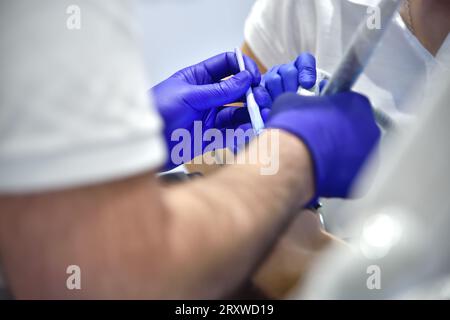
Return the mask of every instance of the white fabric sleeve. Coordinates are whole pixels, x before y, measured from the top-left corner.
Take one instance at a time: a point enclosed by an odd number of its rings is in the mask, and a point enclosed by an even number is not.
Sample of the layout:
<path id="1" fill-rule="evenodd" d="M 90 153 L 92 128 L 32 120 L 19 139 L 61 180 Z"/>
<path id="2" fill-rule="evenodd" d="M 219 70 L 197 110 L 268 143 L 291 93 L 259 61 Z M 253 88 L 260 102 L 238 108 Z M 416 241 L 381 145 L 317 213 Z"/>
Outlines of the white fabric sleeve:
<path id="1" fill-rule="evenodd" d="M 0 193 L 21 193 L 89 185 L 127 177 L 155 169 L 165 163 L 166 149 L 161 133 L 162 123 L 148 96 L 143 73 L 145 69 L 134 37 L 130 2 L 118 0 L 78 0 L 74 8 L 73 1 L 59 0 L 45 0 L 37 1 L 16 0 L 2 2 L 0 6 L 0 114 Z"/>
<path id="2" fill-rule="evenodd" d="M 250 14 L 247 19 L 244 33 L 246 42 L 261 62 L 268 68 L 276 65 L 290 62 L 294 59 L 301 53 L 306 51 L 313 52 L 315 47 L 316 37 L 316 0 L 257 0 L 254 5 Z"/>

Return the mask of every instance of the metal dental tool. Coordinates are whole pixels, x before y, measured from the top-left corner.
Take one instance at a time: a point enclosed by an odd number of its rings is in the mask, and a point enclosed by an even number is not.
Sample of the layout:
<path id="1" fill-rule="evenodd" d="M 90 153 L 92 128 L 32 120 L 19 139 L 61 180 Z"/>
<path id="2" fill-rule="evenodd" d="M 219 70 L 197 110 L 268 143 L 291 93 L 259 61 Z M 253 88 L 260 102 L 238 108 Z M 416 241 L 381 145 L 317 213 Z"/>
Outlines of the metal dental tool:
<path id="1" fill-rule="evenodd" d="M 337 69 L 324 89 L 321 95 L 330 95 L 345 91 L 349 91 L 356 82 L 371 58 L 377 46 L 381 41 L 384 34 L 391 22 L 400 5 L 403 0 L 381 0 L 377 7 L 380 12 L 382 28 L 371 28 L 368 24 L 366 18 L 362 21 L 355 34 L 346 52 Z M 395 123 L 388 114 L 380 110 L 374 110 L 375 116 L 378 123 L 382 128 L 388 130 L 395 127 Z"/>

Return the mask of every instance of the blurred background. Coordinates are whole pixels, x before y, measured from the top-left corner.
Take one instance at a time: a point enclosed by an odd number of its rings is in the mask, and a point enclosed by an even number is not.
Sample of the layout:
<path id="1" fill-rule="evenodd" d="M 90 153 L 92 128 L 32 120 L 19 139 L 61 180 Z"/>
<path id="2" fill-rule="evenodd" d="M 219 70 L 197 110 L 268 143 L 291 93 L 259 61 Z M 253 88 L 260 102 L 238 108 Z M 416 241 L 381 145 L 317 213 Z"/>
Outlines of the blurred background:
<path id="1" fill-rule="evenodd" d="M 135 9 L 137 13 L 139 26 L 142 31 L 143 45 L 147 66 L 151 61 L 152 69 L 148 70 L 151 76 L 150 85 L 160 82 L 178 70 L 201 61 L 209 57 L 222 52 L 232 50 L 243 43 L 243 31 L 245 20 L 255 0 L 137 0 Z"/>

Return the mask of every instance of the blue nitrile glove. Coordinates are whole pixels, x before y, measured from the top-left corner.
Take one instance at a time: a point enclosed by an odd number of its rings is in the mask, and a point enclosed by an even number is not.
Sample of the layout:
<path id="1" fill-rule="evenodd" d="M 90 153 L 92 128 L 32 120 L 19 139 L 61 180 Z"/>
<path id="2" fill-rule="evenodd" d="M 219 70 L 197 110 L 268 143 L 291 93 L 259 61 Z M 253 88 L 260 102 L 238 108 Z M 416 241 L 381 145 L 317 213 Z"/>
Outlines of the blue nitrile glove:
<path id="1" fill-rule="evenodd" d="M 309 150 L 314 164 L 315 184 L 315 197 L 348 197 L 351 186 L 368 157 L 380 139 L 380 131 L 375 122 L 370 102 L 364 96 L 351 92 L 347 92 L 338 95 L 323 97 L 305 97 L 290 93 L 282 96 L 275 102 L 272 111 L 267 127 L 280 129 L 290 132 L 302 140 Z"/>
<path id="2" fill-rule="evenodd" d="M 229 107 L 221 108 L 216 117 L 216 128 L 219 128 L 225 137 L 227 129 L 233 129 L 236 134 L 240 134 L 236 131 L 240 130 L 245 133 L 246 137 L 245 141 L 238 141 L 231 139 L 226 139 L 225 143 L 227 148 L 237 154 L 255 135 L 253 130 L 249 113 L 247 107 L 243 107 Z M 259 106 L 261 115 L 264 122 L 268 120 L 270 115 L 272 102 L 265 88 L 260 86 L 253 88 L 253 91 Z"/>
<path id="3" fill-rule="evenodd" d="M 299 87 L 306 89 L 310 89 L 314 87 L 317 79 L 316 60 L 314 56 L 308 53 L 303 53 L 294 61 L 290 63 L 276 66 L 274 67 L 263 76 L 262 84 L 267 90 L 273 100 L 274 100 L 284 93 L 291 92 L 296 93 Z"/>
<path id="4" fill-rule="evenodd" d="M 218 55 L 198 64 L 184 69 L 176 73 L 168 79 L 150 89 L 156 105 L 165 123 L 164 133 L 170 154 L 179 141 L 172 141 L 172 135 L 176 129 L 187 129 L 192 137 L 190 154 L 182 156 L 186 161 L 202 154 L 205 147 L 211 142 L 204 142 L 202 136 L 204 132 L 212 128 L 223 129 L 220 122 L 216 121 L 219 111 L 225 113 L 234 111 L 228 111 L 218 108 L 236 102 L 243 101 L 246 91 L 252 86 L 256 87 L 260 85 L 261 76 L 255 62 L 244 56 L 247 71 L 239 72 L 238 62 L 234 53 L 229 52 Z M 263 87 L 255 90 L 255 98 L 261 106 L 271 106 L 271 99 Z M 194 136 L 194 122 L 201 122 L 201 135 Z M 166 169 L 172 168 L 180 163 L 173 163 L 170 159 Z M 226 80 L 221 79 L 234 75 L 234 76 Z"/>

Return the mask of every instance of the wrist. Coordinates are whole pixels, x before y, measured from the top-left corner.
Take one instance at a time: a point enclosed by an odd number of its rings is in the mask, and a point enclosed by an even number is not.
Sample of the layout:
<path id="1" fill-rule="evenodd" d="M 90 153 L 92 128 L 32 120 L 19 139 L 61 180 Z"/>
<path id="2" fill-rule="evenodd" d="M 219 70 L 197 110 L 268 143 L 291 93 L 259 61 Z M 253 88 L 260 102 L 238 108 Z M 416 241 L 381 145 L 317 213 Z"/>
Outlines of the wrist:
<path id="1" fill-rule="evenodd" d="M 296 181 L 300 182 L 302 186 L 302 201 L 306 203 L 312 200 L 315 195 L 314 163 L 312 155 L 308 147 L 304 141 L 294 134 L 285 130 L 268 128 L 264 134 L 269 135 L 271 141 L 277 141 L 279 150 L 278 154 L 280 166 L 280 170 L 286 169 L 291 170 Z"/>
<path id="2" fill-rule="evenodd" d="M 310 171 L 312 174 L 314 189 L 313 197 L 311 197 L 309 205 L 313 204 L 313 202 L 317 202 L 320 192 L 320 188 L 326 179 L 326 174 L 329 170 L 325 161 L 320 161 L 320 159 L 328 159 L 327 154 L 330 150 L 326 148 L 322 148 L 323 141 L 328 141 L 327 131 L 314 121 L 315 113 L 306 111 L 303 111 L 303 115 L 302 122 L 291 120 L 298 118 L 298 111 L 294 109 L 286 111 L 275 116 L 269 121 L 268 126 L 274 128 L 276 128 L 288 134 L 301 143 L 303 148 L 308 155 L 308 157 L 310 164 Z"/>

